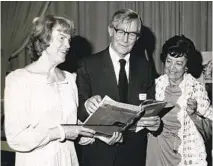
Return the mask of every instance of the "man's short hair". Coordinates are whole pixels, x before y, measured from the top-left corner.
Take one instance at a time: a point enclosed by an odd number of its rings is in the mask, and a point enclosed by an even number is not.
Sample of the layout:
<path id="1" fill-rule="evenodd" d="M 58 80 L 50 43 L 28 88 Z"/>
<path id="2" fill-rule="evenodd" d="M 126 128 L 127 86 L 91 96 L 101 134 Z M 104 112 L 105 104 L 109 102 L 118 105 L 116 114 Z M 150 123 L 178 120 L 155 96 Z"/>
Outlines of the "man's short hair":
<path id="1" fill-rule="evenodd" d="M 117 28 L 119 24 L 123 23 L 124 21 L 131 22 L 135 20 L 137 21 L 138 25 L 138 33 L 140 33 L 142 25 L 142 20 L 140 16 L 134 11 L 130 9 L 122 9 L 120 10 L 119 10 L 115 12 L 110 20 L 110 22 L 109 27 L 113 28 L 113 27 Z"/>

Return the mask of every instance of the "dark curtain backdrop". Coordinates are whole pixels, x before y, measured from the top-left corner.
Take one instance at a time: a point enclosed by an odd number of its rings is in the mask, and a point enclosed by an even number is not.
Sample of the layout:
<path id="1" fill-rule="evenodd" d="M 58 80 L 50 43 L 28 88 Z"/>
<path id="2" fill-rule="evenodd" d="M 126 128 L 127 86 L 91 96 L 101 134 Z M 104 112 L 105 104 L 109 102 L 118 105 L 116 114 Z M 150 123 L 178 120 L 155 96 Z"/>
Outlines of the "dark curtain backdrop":
<path id="1" fill-rule="evenodd" d="M 25 50 L 24 48 L 28 40 L 28 36 L 33 18 L 39 16 L 46 14 L 53 14 L 63 16 L 74 21 L 76 29 L 76 35 L 79 35 L 89 42 L 92 46 L 94 53 L 99 51 L 107 47 L 109 43 L 108 32 L 107 28 L 111 15 L 117 10 L 123 8 L 130 8 L 138 12 L 141 16 L 144 24 L 153 35 L 154 47 L 153 57 L 158 73 L 162 73 L 162 65 L 159 60 L 160 49 L 165 41 L 172 36 L 178 34 L 183 34 L 193 40 L 197 49 L 201 51 L 212 51 L 212 1 L 173 1 L 169 2 L 163 1 L 148 2 L 138 1 L 110 1 L 106 2 L 102 1 L 59 1 L 61 2 L 54 1 L 44 2 L 40 1 L 34 2 L 23 1 L 21 2 L 1 2 L 1 43 L 2 87 L 4 87 L 4 80 L 6 72 L 8 72 L 24 66 L 30 63 L 30 58 L 25 55 Z M 144 42 L 145 43 L 149 42 L 148 40 Z"/>

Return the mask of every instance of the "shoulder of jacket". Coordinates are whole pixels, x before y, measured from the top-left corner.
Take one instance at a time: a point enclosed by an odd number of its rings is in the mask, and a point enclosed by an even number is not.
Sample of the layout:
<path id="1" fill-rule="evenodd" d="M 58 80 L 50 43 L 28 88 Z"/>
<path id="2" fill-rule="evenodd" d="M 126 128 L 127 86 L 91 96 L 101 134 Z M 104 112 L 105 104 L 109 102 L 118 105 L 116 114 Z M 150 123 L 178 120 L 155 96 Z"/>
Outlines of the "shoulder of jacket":
<path id="1" fill-rule="evenodd" d="M 87 63 L 93 63 L 101 60 L 103 56 L 107 54 L 107 49 L 104 50 L 96 53 L 95 53 L 90 56 L 83 59 L 82 62 Z"/>

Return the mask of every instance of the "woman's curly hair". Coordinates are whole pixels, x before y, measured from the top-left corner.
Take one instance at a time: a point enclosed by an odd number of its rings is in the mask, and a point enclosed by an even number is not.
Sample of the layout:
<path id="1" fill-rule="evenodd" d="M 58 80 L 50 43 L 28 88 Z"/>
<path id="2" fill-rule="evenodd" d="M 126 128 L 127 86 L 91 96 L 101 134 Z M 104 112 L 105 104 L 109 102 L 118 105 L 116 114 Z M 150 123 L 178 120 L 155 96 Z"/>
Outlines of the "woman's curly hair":
<path id="1" fill-rule="evenodd" d="M 32 61 L 36 61 L 41 55 L 44 50 L 49 46 L 49 43 L 51 38 L 53 27 L 57 26 L 55 25 L 60 25 L 62 32 L 72 35 L 74 32 L 74 23 L 71 21 L 63 17 L 60 17 L 52 15 L 46 15 L 48 16 L 41 17 L 37 17 L 33 20 L 33 24 L 30 36 L 29 42 L 26 48 L 27 53 L 31 56 Z"/>
<path id="2" fill-rule="evenodd" d="M 188 59 L 190 59 L 190 56 L 192 56 L 195 50 L 195 47 L 193 43 L 190 39 L 187 38 L 183 35 L 179 36 L 177 35 L 173 37 L 166 41 L 162 48 L 161 56 L 160 59 L 164 64 L 168 54 L 173 57 L 175 57 L 175 58 L 184 56 L 185 57 Z"/>
<path id="3" fill-rule="evenodd" d="M 187 57 L 187 63 L 186 65 L 188 70 L 187 72 L 191 74 L 196 78 L 198 78 L 199 77 L 201 73 L 203 68 L 202 65 L 202 57 L 200 52 L 196 50 L 194 43 L 188 38 L 183 35 L 177 35 L 170 38 L 170 39 L 166 41 L 162 48 L 160 59 L 164 64 L 168 55 L 169 55 L 176 58 L 184 56 L 186 59 Z"/>

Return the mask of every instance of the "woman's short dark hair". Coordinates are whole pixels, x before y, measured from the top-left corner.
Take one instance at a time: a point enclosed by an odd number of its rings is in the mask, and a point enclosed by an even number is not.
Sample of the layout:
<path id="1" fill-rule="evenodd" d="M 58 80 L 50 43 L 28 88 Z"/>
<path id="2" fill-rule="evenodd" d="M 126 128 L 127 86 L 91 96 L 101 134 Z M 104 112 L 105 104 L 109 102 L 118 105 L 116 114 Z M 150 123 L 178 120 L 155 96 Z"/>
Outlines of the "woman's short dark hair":
<path id="1" fill-rule="evenodd" d="M 197 78 L 199 77 L 201 73 L 203 68 L 202 65 L 202 57 L 200 52 L 196 50 L 196 49 L 193 42 L 188 38 L 183 35 L 177 35 L 173 37 L 172 37 L 168 40 L 165 43 L 162 48 L 162 52 L 161 53 L 160 58 L 163 63 L 165 63 L 167 56 L 169 55 L 176 58 L 181 57 L 183 56 L 187 58 L 187 63 L 186 65 L 188 69 L 188 73 L 192 74 L 195 78 Z"/>
<path id="2" fill-rule="evenodd" d="M 195 47 L 193 43 L 190 39 L 187 38 L 183 35 L 179 36 L 177 35 L 173 37 L 166 41 L 162 48 L 162 51 L 160 57 L 161 60 L 164 64 L 168 54 L 171 56 L 176 58 L 184 56 L 185 57 L 189 60 L 191 55 L 192 57 L 195 50 Z"/>
<path id="3" fill-rule="evenodd" d="M 72 35 L 74 32 L 74 23 L 71 21 L 63 17 L 60 17 L 52 15 L 46 15 L 48 16 L 40 17 L 36 17 L 33 21 L 33 25 L 30 37 L 29 42 L 27 46 L 27 52 L 32 56 L 32 60 L 35 61 L 39 58 L 44 50 L 49 46 L 49 42 L 51 38 L 53 27 L 57 26 L 55 25 L 60 25 L 61 29 L 62 32 Z"/>

